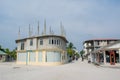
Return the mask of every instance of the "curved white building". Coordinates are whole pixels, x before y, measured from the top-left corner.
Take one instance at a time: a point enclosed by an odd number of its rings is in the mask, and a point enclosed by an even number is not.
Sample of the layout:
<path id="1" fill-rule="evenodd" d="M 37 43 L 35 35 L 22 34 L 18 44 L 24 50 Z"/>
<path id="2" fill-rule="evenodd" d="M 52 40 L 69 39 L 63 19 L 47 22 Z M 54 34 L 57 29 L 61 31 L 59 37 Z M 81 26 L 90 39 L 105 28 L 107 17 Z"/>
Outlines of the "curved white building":
<path id="1" fill-rule="evenodd" d="M 66 38 L 64 36 L 60 35 L 48 34 L 50 35 L 43 34 L 45 35 L 37 36 L 33 36 L 26 38 L 16 40 L 17 46 L 18 44 L 17 49 L 17 64 L 21 64 L 34 65 L 58 65 L 66 63 L 68 61 L 67 59 L 66 44 L 68 42 Z"/>

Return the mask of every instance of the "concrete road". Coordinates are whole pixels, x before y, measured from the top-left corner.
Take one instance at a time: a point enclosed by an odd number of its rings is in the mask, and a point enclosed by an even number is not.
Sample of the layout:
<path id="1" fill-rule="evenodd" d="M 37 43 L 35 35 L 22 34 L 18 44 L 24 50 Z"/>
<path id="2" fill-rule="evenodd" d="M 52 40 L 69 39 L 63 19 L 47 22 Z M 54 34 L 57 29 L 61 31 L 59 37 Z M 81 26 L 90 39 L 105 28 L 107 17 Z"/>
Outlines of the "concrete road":
<path id="1" fill-rule="evenodd" d="M 68 64 L 57 66 L 52 66 L 48 67 L 44 66 L 29 66 L 21 65 L 17 65 L 14 63 L 0 63 L 0 80 L 120 80 L 120 68 L 115 68 L 99 67 L 95 66 L 91 64 L 88 64 L 86 61 L 82 62 L 80 61 L 82 60 L 78 60 Z"/>

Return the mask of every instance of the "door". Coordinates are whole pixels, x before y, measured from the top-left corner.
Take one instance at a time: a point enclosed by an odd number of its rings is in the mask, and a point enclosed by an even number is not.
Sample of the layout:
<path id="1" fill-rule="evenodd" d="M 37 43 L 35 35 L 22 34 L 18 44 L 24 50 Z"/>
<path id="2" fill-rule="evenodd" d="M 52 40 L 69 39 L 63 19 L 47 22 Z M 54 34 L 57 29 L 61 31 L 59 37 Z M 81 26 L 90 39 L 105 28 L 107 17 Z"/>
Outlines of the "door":
<path id="1" fill-rule="evenodd" d="M 111 65 L 115 65 L 115 52 L 114 51 L 110 51 L 110 63 Z"/>

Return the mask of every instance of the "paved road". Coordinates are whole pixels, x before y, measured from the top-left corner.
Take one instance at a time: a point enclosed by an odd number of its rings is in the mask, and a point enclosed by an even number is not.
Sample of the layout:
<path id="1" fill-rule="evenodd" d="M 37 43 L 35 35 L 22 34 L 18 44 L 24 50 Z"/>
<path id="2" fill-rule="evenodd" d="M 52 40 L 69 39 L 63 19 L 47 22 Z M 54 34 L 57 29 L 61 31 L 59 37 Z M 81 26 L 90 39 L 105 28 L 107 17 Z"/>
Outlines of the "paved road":
<path id="1" fill-rule="evenodd" d="M 44 66 L 31 66 L 17 65 L 14 63 L 0 63 L 0 80 L 120 80 L 120 69 L 106 68 L 102 67 L 98 67 L 91 64 L 88 64 L 86 61 L 82 62 L 80 61 L 82 60 L 78 60 L 68 64 L 57 66 L 46 67 Z"/>

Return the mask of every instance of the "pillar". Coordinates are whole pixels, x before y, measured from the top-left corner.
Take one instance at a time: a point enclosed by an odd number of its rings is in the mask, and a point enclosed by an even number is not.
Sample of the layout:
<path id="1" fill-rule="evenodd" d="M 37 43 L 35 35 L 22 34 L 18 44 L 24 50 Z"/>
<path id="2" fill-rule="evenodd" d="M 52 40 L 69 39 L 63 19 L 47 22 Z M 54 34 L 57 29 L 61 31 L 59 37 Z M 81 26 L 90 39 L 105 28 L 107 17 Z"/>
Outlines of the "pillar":
<path id="1" fill-rule="evenodd" d="M 92 57 L 93 59 L 92 54 L 92 53 L 90 53 L 90 57 L 89 57 L 91 61 L 92 63 L 93 61 Z M 88 58 L 88 60 L 89 60 L 89 59 Z"/>
<path id="2" fill-rule="evenodd" d="M 30 52 L 27 52 L 26 55 L 26 65 L 28 65 L 30 61 L 29 62 L 30 58 Z"/>
<path id="3" fill-rule="evenodd" d="M 106 64 L 106 55 L 105 51 L 103 52 L 104 58 L 104 64 Z"/>
<path id="4" fill-rule="evenodd" d="M 38 51 L 36 51 L 36 64 L 38 61 Z"/>
<path id="5" fill-rule="evenodd" d="M 45 50 L 44 52 L 43 50 L 42 55 L 42 62 L 46 62 L 46 55 L 47 55 Z"/>
<path id="6" fill-rule="evenodd" d="M 119 50 L 119 64 L 120 62 L 120 48 Z"/>
<path id="7" fill-rule="evenodd" d="M 100 53 L 98 53 L 97 56 L 97 62 L 100 63 L 100 55 L 99 57 Z"/>

